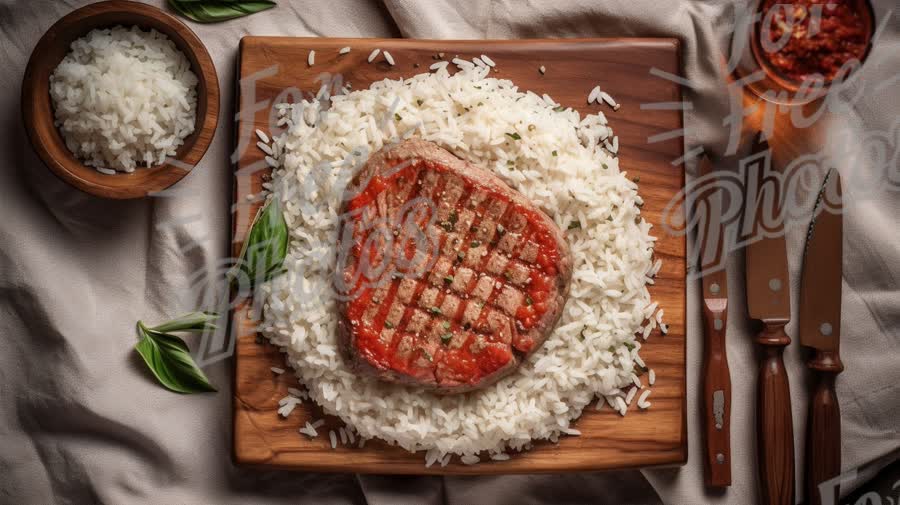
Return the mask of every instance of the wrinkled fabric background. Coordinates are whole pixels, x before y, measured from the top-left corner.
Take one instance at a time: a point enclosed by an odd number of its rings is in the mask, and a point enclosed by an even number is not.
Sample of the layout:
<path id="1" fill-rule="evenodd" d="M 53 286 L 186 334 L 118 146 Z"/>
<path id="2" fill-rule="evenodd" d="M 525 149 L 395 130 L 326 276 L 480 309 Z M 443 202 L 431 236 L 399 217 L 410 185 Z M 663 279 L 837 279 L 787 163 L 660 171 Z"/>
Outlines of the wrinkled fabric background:
<path id="1" fill-rule="evenodd" d="M 728 346 L 733 384 L 733 485 L 726 493 L 708 494 L 703 491 L 698 387 L 702 349 L 698 287 L 689 288 L 688 413 L 690 460 L 681 468 L 587 474 L 461 478 L 320 475 L 236 468 L 231 461 L 231 361 L 221 362 L 207 370 L 220 393 L 187 397 L 167 392 L 154 384 L 133 351 L 135 320 L 160 321 L 192 309 L 185 282 L 194 274 L 208 271 L 228 252 L 230 191 L 231 109 L 237 42 L 243 35 L 452 38 L 512 38 L 618 36 L 674 36 L 683 40 L 683 72 L 695 85 L 684 94 L 695 106 L 685 113 L 686 148 L 704 144 L 713 153 L 723 154 L 728 135 L 721 118 L 729 112 L 720 61 L 734 7 L 730 1 L 454 0 L 281 0 L 277 9 L 216 25 L 189 24 L 206 44 L 218 69 L 223 111 L 214 142 L 199 167 L 178 185 L 184 195 L 131 201 L 102 200 L 76 191 L 53 176 L 32 152 L 20 119 L 21 80 L 29 54 L 43 32 L 61 16 L 86 2 L 0 0 L 0 309 L 0 502 L 5 504 L 96 503 L 125 504 L 426 503 L 535 503 L 756 503 L 755 438 L 753 427 L 756 364 L 741 293 L 733 297 Z M 843 468 L 860 472 L 845 489 L 858 486 L 900 449 L 900 296 L 900 246 L 897 239 L 900 196 L 895 186 L 880 185 L 846 202 L 842 355 L 846 368 L 836 385 L 843 415 Z M 900 113 L 900 33 L 895 0 L 877 0 L 877 19 L 888 19 L 885 30 L 854 85 L 866 93 L 850 112 L 824 117 L 819 124 L 851 134 L 828 145 L 838 156 L 866 131 L 889 131 Z M 785 355 L 792 385 L 797 468 L 802 470 L 807 378 L 801 348 L 794 343 Z M 789 230 L 788 241 L 795 312 L 804 227 Z M 844 168 L 871 179 L 885 171 L 865 152 Z M 728 266 L 733 294 L 743 290 L 742 254 L 733 254 Z M 887 169 L 899 180 L 896 156 Z M 797 471 L 799 500 L 802 473 Z"/>

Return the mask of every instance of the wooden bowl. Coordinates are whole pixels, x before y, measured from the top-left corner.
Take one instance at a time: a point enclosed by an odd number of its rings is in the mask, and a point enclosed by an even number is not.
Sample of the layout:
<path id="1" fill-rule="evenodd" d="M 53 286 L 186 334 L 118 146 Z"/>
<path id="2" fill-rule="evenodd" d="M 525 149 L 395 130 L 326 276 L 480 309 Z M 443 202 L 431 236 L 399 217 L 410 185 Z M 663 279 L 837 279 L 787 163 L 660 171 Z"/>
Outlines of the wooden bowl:
<path id="1" fill-rule="evenodd" d="M 85 6 L 70 13 L 59 20 L 44 34 L 33 51 L 24 74 L 22 90 L 22 109 L 24 125 L 36 152 L 47 166 L 60 178 L 85 192 L 102 197 L 119 199 L 138 198 L 167 188 L 179 181 L 199 162 L 209 146 L 217 126 L 219 107 L 219 87 L 215 68 L 207 50 L 197 36 L 184 24 L 172 16 L 153 6 L 124 0 L 111 0 Z M 151 28 L 168 36 L 187 57 L 198 80 L 195 130 L 178 149 L 174 161 L 148 168 L 138 168 L 132 173 L 103 174 L 79 161 L 68 148 L 54 124 L 54 116 L 49 89 L 50 75 L 69 51 L 71 43 L 96 28 L 109 28 L 118 25 L 129 27 L 135 25 L 146 30 Z"/>

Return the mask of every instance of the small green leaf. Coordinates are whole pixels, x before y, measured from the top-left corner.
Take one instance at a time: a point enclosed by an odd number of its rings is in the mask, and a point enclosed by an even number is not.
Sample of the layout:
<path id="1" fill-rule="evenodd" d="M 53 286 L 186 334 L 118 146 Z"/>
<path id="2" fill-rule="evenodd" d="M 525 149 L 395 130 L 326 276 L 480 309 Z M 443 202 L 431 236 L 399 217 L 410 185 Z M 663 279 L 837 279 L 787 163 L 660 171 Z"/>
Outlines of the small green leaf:
<path id="1" fill-rule="evenodd" d="M 568 225 L 568 229 L 570 230 L 575 229 L 580 229 L 582 226 L 580 221 L 578 220 L 574 220 Z"/>
<path id="2" fill-rule="evenodd" d="M 448 345 L 452 339 L 453 334 L 449 333 L 448 333 L 441 335 L 441 340 L 444 345 Z"/>
<path id="3" fill-rule="evenodd" d="M 148 328 L 139 320 L 138 325 L 138 331 L 141 337 L 135 348 L 156 378 L 164 387 L 175 392 L 186 394 L 205 392 L 215 392 L 216 388 L 210 384 L 209 380 L 195 363 L 185 342 L 176 336 Z"/>
<path id="4" fill-rule="evenodd" d="M 435 315 L 439 315 L 441 314 L 441 310 L 437 307 L 436 306 L 432 306 L 429 310 L 429 312 Z"/>
<path id="5" fill-rule="evenodd" d="M 208 330 L 215 330 L 218 317 L 217 313 L 205 312 L 192 312 L 163 324 L 150 328 L 152 331 L 163 333 L 182 331 L 200 332 Z"/>
<path id="6" fill-rule="evenodd" d="M 506 133 L 505 135 L 509 137 L 514 140 L 521 140 L 521 136 L 516 132 L 512 132 L 514 133 Z"/>
<path id="7" fill-rule="evenodd" d="M 288 250 L 289 234 L 277 195 L 259 210 L 243 246 L 241 256 L 235 268 L 243 272 L 248 278 L 253 286 L 268 281 L 284 272 L 282 266 Z M 228 274 L 233 281 L 237 276 L 234 271 Z"/>
<path id="8" fill-rule="evenodd" d="M 565 107 L 561 106 L 558 106 L 553 109 L 556 112 L 561 112 L 565 111 Z"/>
<path id="9" fill-rule="evenodd" d="M 555 157 L 559 155 L 558 154 L 557 150 L 553 150 L 551 154 Z"/>
<path id="10" fill-rule="evenodd" d="M 254 0 L 248 1 L 234 0 L 167 0 L 172 9 L 182 16 L 200 23 L 214 23 L 242 17 L 275 7 L 276 2 L 268 0 Z"/>
<path id="11" fill-rule="evenodd" d="M 402 116 L 401 116 L 397 113 L 395 113 L 394 116 L 395 120 L 400 121 L 402 120 Z"/>

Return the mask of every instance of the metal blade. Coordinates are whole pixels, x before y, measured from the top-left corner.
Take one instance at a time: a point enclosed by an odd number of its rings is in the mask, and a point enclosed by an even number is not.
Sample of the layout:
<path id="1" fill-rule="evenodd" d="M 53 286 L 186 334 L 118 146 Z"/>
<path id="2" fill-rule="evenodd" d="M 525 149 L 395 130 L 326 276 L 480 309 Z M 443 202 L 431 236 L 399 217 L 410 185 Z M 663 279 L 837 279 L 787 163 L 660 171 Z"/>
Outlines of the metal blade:
<path id="1" fill-rule="evenodd" d="M 727 276 L 724 266 L 723 249 L 725 240 L 723 223 L 721 222 L 722 210 L 721 194 L 700 198 L 705 195 L 699 195 L 695 203 L 695 210 L 702 223 L 706 224 L 705 228 L 698 230 L 699 236 L 699 243 L 698 266 L 702 273 L 703 300 L 714 311 L 722 310 L 727 300 Z M 712 162 L 705 155 L 699 162 L 699 177 L 705 177 L 713 172 Z M 705 183 L 704 187 L 717 187 Z"/>
<path id="2" fill-rule="evenodd" d="M 757 170 L 758 177 L 754 179 L 748 175 L 747 188 L 747 195 L 756 199 L 745 203 L 745 213 L 752 212 L 754 216 L 753 235 L 759 234 L 764 228 L 766 237 L 753 242 L 746 248 L 745 267 L 748 311 L 751 318 L 766 321 L 788 322 L 790 318 L 790 291 L 786 245 L 784 235 L 784 223 L 782 218 L 781 189 L 777 179 L 765 178 L 765 170 Z M 760 133 L 752 153 L 760 156 L 760 163 L 772 158 L 763 155 L 769 148 L 768 142 L 763 139 Z"/>
<path id="3" fill-rule="evenodd" d="M 841 313 L 842 269 L 842 211 L 840 175 L 833 169 L 827 177 L 817 202 L 816 211 L 811 222 L 804 257 L 800 290 L 799 335 L 802 344 L 816 349 L 835 351 L 839 346 Z"/>

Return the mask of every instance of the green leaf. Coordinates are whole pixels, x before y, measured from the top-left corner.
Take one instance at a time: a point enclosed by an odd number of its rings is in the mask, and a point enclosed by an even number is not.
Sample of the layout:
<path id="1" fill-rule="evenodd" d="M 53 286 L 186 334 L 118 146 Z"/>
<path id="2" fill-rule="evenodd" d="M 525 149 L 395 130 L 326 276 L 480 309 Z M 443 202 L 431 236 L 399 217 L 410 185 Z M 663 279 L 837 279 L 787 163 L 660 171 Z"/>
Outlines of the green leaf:
<path id="1" fill-rule="evenodd" d="M 521 136 L 516 132 L 512 132 L 514 133 L 506 133 L 504 134 L 514 140 L 521 140 Z"/>
<path id="2" fill-rule="evenodd" d="M 216 388 L 212 386 L 206 376 L 195 363 L 185 342 L 176 336 L 148 328 L 139 320 L 138 325 L 138 331 L 141 337 L 135 348 L 156 378 L 164 387 L 175 392 L 186 394 L 205 392 L 215 392 Z"/>
<path id="3" fill-rule="evenodd" d="M 284 272 L 283 263 L 287 254 L 289 238 L 288 228 L 276 196 L 260 209 L 244 243 L 240 259 L 235 267 L 243 272 L 254 286 L 259 283 L 268 281 Z M 229 275 L 233 281 L 237 277 L 233 271 Z"/>
<path id="4" fill-rule="evenodd" d="M 184 17 L 200 23 L 211 23 L 224 21 L 245 16 L 269 9 L 277 5 L 274 1 L 264 0 L 243 1 L 239 0 L 167 0 L 171 8 Z"/>
<path id="5" fill-rule="evenodd" d="M 218 314 L 209 312 L 191 312 L 180 317 L 149 329 L 153 331 L 163 333 L 181 331 L 202 332 L 208 330 L 216 330 L 216 325 L 215 323 L 218 319 Z"/>
<path id="6" fill-rule="evenodd" d="M 575 229 L 580 229 L 582 226 L 580 221 L 578 220 L 574 220 L 568 225 L 568 229 L 570 230 Z"/>

